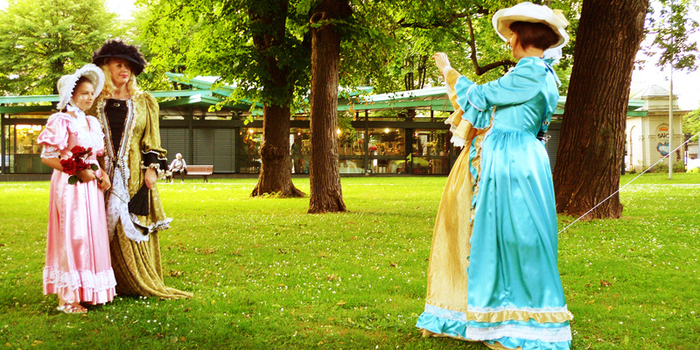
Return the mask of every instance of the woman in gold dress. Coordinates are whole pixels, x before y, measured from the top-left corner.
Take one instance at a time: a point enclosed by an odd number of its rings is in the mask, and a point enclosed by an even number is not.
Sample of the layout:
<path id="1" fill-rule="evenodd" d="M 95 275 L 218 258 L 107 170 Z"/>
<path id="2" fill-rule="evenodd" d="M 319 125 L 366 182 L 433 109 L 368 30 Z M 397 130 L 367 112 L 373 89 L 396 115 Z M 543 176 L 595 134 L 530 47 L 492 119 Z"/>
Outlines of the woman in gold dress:
<path id="1" fill-rule="evenodd" d="M 93 63 L 100 67 L 105 75 L 105 86 L 89 114 L 96 116 L 102 125 L 105 136 L 105 167 L 112 178 L 113 187 L 106 199 L 108 228 L 110 236 L 110 250 L 119 294 L 151 296 L 166 298 L 191 298 L 191 293 L 167 287 L 163 281 L 158 232 L 170 227 L 171 219 L 166 216 L 163 210 L 156 184 L 158 172 L 166 169 L 166 150 L 161 147 L 159 129 L 159 107 L 153 96 L 140 90 L 136 83 L 136 77 L 145 69 L 146 61 L 136 47 L 117 40 L 109 40 L 93 54 Z"/>

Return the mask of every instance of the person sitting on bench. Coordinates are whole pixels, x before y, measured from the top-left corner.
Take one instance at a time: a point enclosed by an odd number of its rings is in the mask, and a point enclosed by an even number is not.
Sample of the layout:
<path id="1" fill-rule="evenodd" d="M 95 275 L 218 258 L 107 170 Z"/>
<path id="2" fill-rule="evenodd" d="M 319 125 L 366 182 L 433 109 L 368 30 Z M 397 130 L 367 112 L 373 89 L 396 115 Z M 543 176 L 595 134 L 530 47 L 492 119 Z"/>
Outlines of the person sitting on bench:
<path id="1" fill-rule="evenodd" d="M 182 153 L 177 153 L 175 158 L 170 165 L 170 170 L 172 173 L 173 179 L 177 176 L 175 175 L 180 175 L 181 179 L 181 182 L 184 183 L 184 176 L 187 172 L 186 167 L 188 166 L 187 165 L 181 154 Z"/>

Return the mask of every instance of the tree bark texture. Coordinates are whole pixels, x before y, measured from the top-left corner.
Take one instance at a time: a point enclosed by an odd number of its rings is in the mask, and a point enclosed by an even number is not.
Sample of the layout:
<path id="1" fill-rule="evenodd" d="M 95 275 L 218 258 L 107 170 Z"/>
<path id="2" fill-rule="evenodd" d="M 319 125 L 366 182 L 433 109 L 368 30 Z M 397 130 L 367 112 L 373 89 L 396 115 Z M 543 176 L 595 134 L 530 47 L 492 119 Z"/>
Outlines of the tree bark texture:
<path id="1" fill-rule="evenodd" d="M 310 96 L 311 114 L 310 122 L 311 134 L 310 191 L 310 203 L 308 213 L 343 212 L 347 210 L 343 198 L 338 163 L 337 126 L 338 77 L 340 58 L 340 35 L 332 23 L 333 20 L 349 16 L 351 12 L 348 2 L 344 0 L 325 0 L 315 9 L 315 13 L 311 16 L 312 32 L 311 76 L 311 92 Z"/>
<path id="2" fill-rule="evenodd" d="M 264 116 L 263 127 L 264 140 L 260 152 L 262 163 L 258 182 L 251 195 L 256 196 L 268 193 L 275 193 L 282 197 L 303 197 L 305 194 L 296 188 L 291 181 L 291 166 L 289 137 L 290 119 L 290 108 L 274 105 L 263 107 Z"/>
<path id="3" fill-rule="evenodd" d="M 272 102 L 265 102 L 263 109 L 263 143 L 260 150 L 261 160 L 261 169 L 257 184 L 250 195 L 255 196 L 274 193 L 282 197 L 303 197 L 304 193 L 297 189 L 293 184 L 291 178 L 291 166 L 289 136 L 290 122 L 290 108 L 293 97 L 293 86 L 287 82 L 289 68 L 279 65 L 275 52 L 283 45 L 286 31 L 285 27 L 288 13 L 288 0 L 260 0 L 249 2 L 248 10 L 253 36 L 254 45 L 258 58 L 258 64 L 265 69 L 266 74 L 263 78 L 263 90 L 269 91 Z"/>
<path id="4" fill-rule="evenodd" d="M 618 190 L 624 150 L 626 115 L 634 60 L 643 36 L 644 20 L 648 6 L 648 0 L 584 0 L 574 51 L 574 62 L 564 114 L 557 159 L 554 171 L 554 183 L 558 213 L 580 216 Z M 607 218 L 619 218 L 623 212 L 617 193 L 584 219 Z"/>

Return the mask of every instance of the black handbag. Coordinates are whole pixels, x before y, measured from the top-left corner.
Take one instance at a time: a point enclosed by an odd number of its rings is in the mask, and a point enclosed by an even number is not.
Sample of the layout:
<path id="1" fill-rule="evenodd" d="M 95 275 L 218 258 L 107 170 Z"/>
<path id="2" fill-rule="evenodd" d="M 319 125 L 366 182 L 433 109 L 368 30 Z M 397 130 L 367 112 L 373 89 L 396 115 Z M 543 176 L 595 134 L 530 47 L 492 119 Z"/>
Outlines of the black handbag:
<path id="1" fill-rule="evenodd" d="M 130 199 L 129 204 L 129 212 L 138 215 L 145 216 L 149 214 L 149 198 L 150 192 L 145 183 L 134 196 Z"/>

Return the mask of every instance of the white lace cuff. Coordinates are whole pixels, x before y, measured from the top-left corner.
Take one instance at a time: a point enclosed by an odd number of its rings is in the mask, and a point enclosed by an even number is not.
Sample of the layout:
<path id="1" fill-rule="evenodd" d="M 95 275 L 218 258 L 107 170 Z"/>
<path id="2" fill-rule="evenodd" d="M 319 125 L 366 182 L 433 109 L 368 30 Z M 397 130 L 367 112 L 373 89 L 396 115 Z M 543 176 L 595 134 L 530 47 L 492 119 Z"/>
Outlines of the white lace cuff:
<path id="1" fill-rule="evenodd" d="M 60 152 L 57 147 L 52 146 L 44 145 L 42 150 L 41 157 L 42 158 L 48 159 L 53 158 L 59 158 L 60 154 Z"/>

